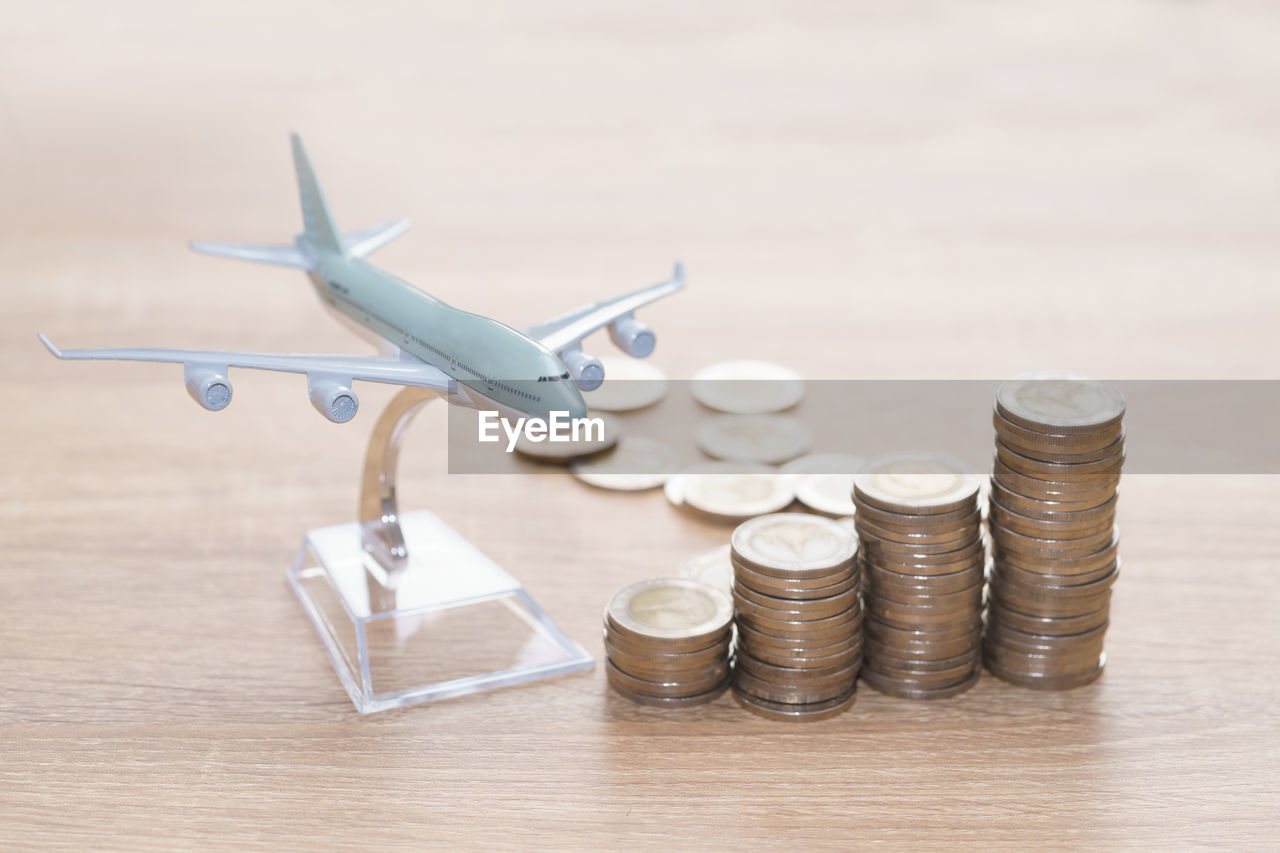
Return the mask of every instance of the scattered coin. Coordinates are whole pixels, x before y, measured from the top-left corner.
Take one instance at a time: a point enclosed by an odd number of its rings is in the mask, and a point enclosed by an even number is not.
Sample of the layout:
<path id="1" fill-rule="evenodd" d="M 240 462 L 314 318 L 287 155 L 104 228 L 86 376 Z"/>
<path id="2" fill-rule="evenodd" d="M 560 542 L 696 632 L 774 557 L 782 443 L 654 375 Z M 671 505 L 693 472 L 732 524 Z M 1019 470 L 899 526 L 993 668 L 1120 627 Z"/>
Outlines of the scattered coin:
<path id="1" fill-rule="evenodd" d="M 854 473 L 866 463 L 862 458 L 840 453 L 815 453 L 802 456 L 787 463 L 781 467 L 781 473 L 793 477 L 797 499 L 813 510 L 834 516 L 851 516 L 854 512 L 852 494 Z"/>
<path id="2" fill-rule="evenodd" d="M 722 415 L 703 425 L 697 432 L 696 441 L 701 450 L 711 457 L 723 460 L 774 464 L 790 460 L 806 452 L 812 444 L 812 433 L 798 418 L 781 415 Z"/>
<path id="3" fill-rule="evenodd" d="M 996 433 L 996 453 L 991 481 L 989 524 L 994 555 L 984 647 L 986 669 L 1008 682 L 1043 689 L 1069 689 L 1095 680 L 1105 667 L 1104 636 L 1108 625 L 1111 587 L 1119 573 L 1118 536 L 1114 526 L 1118 484 L 1124 459 L 1124 396 L 1112 385 L 1077 377 L 1037 374 L 1006 381 L 997 392 L 993 422 Z"/>
<path id="4" fill-rule="evenodd" d="M 655 404 L 666 395 L 668 387 L 667 378 L 661 370 L 647 361 L 627 357 L 603 356 L 601 360 L 604 366 L 606 379 L 595 391 L 583 392 L 584 399 L 591 411 L 618 412 L 638 410 Z"/>
<path id="5" fill-rule="evenodd" d="M 986 560 L 981 531 L 980 480 L 958 463 L 929 453 L 898 453 L 872 459 L 855 475 L 853 497 L 856 508 L 854 523 L 860 539 L 868 640 L 861 679 L 880 692 L 901 698 L 932 699 L 956 695 L 974 684 L 981 670 L 981 620 Z"/>
<path id="6" fill-rule="evenodd" d="M 709 462 L 687 466 L 669 479 L 664 487 L 665 495 L 671 504 L 678 507 L 687 507 L 709 517 L 729 521 L 739 521 L 784 509 L 795 499 L 790 479 L 778 476 L 775 469 L 769 466 L 747 463 Z"/>
<path id="7" fill-rule="evenodd" d="M 730 595 L 733 585 L 734 571 L 730 558 L 730 545 L 725 545 L 688 560 L 679 567 L 678 575 L 707 583 Z"/>
<path id="8" fill-rule="evenodd" d="M 698 402 L 713 410 L 736 414 L 759 414 L 783 411 L 796 405 L 804 396 L 804 385 L 800 375 L 787 368 L 762 361 L 727 361 L 708 366 L 696 371 L 691 382 L 691 392 Z"/>
<path id="9" fill-rule="evenodd" d="M 617 591 L 606 606 L 604 620 L 607 680 L 619 694 L 636 701 L 659 706 L 679 706 L 709 701 L 722 693 L 730 675 L 733 607 L 729 595 L 714 586 L 687 578 L 660 578 L 633 583 Z"/>
<path id="10" fill-rule="evenodd" d="M 623 491 L 637 491 L 658 488 L 682 466 L 677 451 L 662 442 L 639 436 L 622 436 L 612 450 L 575 460 L 570 465 L 571 473 L 582 482 L 599 488 Z"/>

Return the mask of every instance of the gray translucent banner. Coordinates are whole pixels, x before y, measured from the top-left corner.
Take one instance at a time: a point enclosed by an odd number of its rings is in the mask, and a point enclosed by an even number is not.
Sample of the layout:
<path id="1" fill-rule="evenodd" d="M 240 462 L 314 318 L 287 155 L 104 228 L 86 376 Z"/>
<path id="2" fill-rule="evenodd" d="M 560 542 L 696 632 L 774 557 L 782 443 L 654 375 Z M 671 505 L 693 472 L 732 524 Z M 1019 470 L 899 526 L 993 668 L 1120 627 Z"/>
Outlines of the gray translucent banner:
<path id="1" fill-rule="evenodd" d="M 864 458 L 896 451 L 929 451 L 952 457 L 979 472 L 990 471 L 994 444 L 993 409 L 998 380 L 834 380 L 805 382 L 803 400 L 777 415 L 810 436 L 809 452 L 842 453 Z M 1280 380 L 1111 380 L 1126 398 L 1124 473 L 1132 474 L 1280 474 L 1280 451 L 1276 437 L 1280 411 Z M 641 436 L 667 444 L 686 462 L 709 461 L 705 438 L 725 416 L 696 402 L 688 381 L 669 381 L 663 399 L 643 409 L 627 412 L 591 412 L 609 420 L 619 436 Z M 546 472 L 560 470 L 517 452 L 507 452 L 507 432 L 495 425 L 499 441 L 480 442 L 478 412 L 450 406 L 448 436 L 450 473 Z M 834 467 L 829 473 L 854 473 Z M 764 385 L 739 380 L 737 385 Z"/>

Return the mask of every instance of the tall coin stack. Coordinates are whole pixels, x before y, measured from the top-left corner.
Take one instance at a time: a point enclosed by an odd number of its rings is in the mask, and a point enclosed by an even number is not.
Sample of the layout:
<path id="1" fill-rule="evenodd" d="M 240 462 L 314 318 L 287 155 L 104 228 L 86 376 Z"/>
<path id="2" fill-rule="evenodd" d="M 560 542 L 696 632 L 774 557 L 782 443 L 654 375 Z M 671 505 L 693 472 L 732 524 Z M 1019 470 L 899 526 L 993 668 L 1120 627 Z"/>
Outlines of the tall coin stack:
<path id="1" fill-rule="evenodd" d="M 861 560 L 864 582 L 866 658 L 860 678 L 878 691 L 896 697 L 918 699 L 944 698 L 965 691 L 975 683 L 981 672 L 981 628 L 986 559 L 978 500 L 980 478 L 947 458 L 922 452 L 885 455 L 869 461 L 854 478 L 855 526 L 861 541 Z"/>
<path id="2" fill-rule="evenodd" d="M 700 581 L 684 578 L 663 578 L 636 582 L 617 591 L 606 607 L 604 625 L 607 681 L 623 696 L 643 704 L 668 707 L 702 704 L 722 694 L 729 684 L 733 613 L 732 601 L 725 592 Z"/>
<path id="3" fill-rule="evenodd" d="M 840 714 L 854 703 L 857 676 L 862 660 L 862 615 L 859 577 L 855 561 L 858 543 L 851 530 L 826 517 L 798 513 L 781 513 L 757 517 L 740 524 L 732 534 L 730 554 L 734 572 L 733 594 L 738 635 L 734 681 L 735 697 L 749 710 L 771 719 L 816 720 Z"/>
<path id="4" fill-rule="evenodd" d="M 1124 398 L 1116 388 L 1103 382 L 1058 377 L 1032 377 L 1008 381 L 998 389 L 994 415 L 996 445 L 988 519 L 994 554 L 984 651 L 988 670 L 1009 682 L 1046 689 L 1065 689 L 1088 683 L 1101 674 L 1106 662 L 1102 643 L 1108 625 L 1111 588 L 1119 573 L 1118 540 L 1115 525 L 1117 488 L 1124 459 Z"/>

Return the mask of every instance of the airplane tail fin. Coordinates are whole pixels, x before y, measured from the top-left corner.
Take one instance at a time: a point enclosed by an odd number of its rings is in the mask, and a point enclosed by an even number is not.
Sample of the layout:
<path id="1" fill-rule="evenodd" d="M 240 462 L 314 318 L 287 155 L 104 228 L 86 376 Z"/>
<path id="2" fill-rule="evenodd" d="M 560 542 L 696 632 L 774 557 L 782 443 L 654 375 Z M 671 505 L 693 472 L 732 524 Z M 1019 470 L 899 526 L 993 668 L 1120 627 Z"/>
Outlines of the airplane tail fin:
<path id="1" fill-rule="evenodd" d="M 318 248 L 341 253 L 344 247 L 330 210 L 300 137 L 296 132 L 290 135 L 304 225 L 304 237 Z"/>
<path id="2" fill-rule="evenodd" d="M 406 219 L 391 220 L 349 234 L 341 234 L 337 229 L 323 192 L 316 177 L 300 137 L 294 132 L 291 140 L 304 224 L 303 238 L 314 247 L 357 257 L 366 256 L 405 232 L 411 223 Z M 206 254 L 303 269 L 312 269 L 311 257 L 297 245 L 271 245 L 209 242 L 189 242 L 190 249 Z"/>

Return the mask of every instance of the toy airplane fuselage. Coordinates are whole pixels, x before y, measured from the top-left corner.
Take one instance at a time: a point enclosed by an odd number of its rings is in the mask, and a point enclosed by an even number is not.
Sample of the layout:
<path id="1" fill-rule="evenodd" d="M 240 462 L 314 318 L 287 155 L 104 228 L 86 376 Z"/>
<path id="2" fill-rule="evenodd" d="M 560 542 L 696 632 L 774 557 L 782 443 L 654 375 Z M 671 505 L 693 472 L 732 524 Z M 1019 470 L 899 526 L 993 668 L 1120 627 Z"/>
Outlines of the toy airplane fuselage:
<path id="1" fill-rule="evenodd" d="M 355 415 L 359 400 L 349 386 L 357 379 L 445 391 L 451 403 L 482 408 L 502 408 L 547 419 L 555 411 L 582 418 L 587 410 L 581 391 L 597 388 L 605 377 L 600 361 L 582 352 L 582 339 L 607 325 L 615 345 L 634 357 L 648 357 L 656 343 L 652 330 L 634 319 L 635 309 L 684 287 L 683 271 L 679 263 L 671 280 L 582 308 L 521 331 L 494 319 L 457 309 L 362 259 L 407 229 L 403 219 L 347 235 L 339 233 L 300 139 L 294 134 L 292 143 L 305 229 L 291 246 L 208 243 L 191 243 L 196 251 L 306 270 L 321 300 L 379 346 L 380 356 L 298 355 L 156 349 L 60 350 L 41 334 L 40 338 L 56 357 L 70 359 L 105 359 L 182 363 L 188 392 L 207 410 L 222 410 L 231 400 L 228 368 L 237 367 L 302 373 L 307 376 L 309 397 L 317 410 L 332 422 L 346 422 Z"/>
<path id="2" fill-rule="evenodd" d="M 580 391 L 562 360 L 542 344 L 513 328 L 491 318 L 457 309 L 363 260 L 331 253 L 320 253 L 309 275 L 321 299 L 332 309 L 374 333 L 378 338 L 434 367 L 462 385 L 513 410 L 544 415 L 552 411 L 569 411 L 572 417 L 585 416 L 586 406 Z"/>

